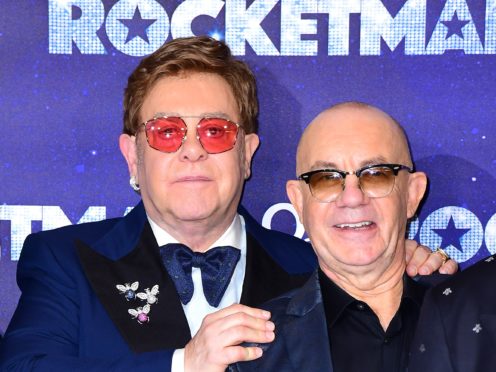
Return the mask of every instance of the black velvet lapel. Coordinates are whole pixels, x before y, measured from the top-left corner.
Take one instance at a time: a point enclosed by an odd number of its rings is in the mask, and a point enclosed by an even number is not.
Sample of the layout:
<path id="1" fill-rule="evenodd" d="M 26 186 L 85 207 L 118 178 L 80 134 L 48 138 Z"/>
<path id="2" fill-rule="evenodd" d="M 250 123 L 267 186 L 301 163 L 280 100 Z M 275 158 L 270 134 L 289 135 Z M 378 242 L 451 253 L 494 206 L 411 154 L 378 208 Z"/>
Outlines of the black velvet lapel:
<path id="1" fill-rule="evenodd" d="M 247 233 L 247 252 L 245 278 L 240 303 L 250 306 L 257 306 L 269 300 L 293 289 L 302 286 L 311 274 L 299 275 L 293 275 L 289 274 L 269 256 L 254 237 Z"/>
<path id="2" fill-rule="evenodd" d="M 138 353 L 166 349 L 182 348 L 191 338 L 189 327 L 174 285 L 168 274 L 162 265 L 158 247 L 150 226 L 146 221 L 141 237 L 136 246 L 129 254 L 115 261 L 108 258 L 98 253 L 81 241 L 76 241 L 79 257 L 84 270 L 91 285 L 112 320 L 132 350 Z M 154 285 L 159 284 L 158 302 L 150 305 L 149 322 L 140 324 L 127 310 L 145 306 L 146 300 L 135 299 L 127 301 L 122 293 L 115 286 L 129 284 L 139 281 L 139 287 L 136 292 L 143 292 L 147 288 L 151 289 Z"/>

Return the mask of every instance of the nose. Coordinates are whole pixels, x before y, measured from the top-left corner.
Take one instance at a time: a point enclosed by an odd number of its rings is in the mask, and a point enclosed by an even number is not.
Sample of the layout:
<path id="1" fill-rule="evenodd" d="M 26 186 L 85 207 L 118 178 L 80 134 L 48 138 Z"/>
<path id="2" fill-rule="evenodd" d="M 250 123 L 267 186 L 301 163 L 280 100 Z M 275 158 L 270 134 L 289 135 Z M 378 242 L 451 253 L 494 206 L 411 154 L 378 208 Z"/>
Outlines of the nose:
<path id="1" fill-rule="evenodd" d="M 353 173 L 352 175 L 348 175 L 345 179 L 344 188 L 341 192 L 336 199 L 336 206 L 341 207 L 355 208 L 368 202 L 369 199 L 360 188 L 358 176 L 357 178 Z"/>
<path id="2" fill-rule="evenodd" d="M 207 158 L 208 154 L 202 146 L 196 134 L 196 128 L 188 128 L 187 134 L 184 140 L 182 145 L 179 150 L 179 156 L 182 161 L 187 161 L 194 162 L 204 160 Z"/>

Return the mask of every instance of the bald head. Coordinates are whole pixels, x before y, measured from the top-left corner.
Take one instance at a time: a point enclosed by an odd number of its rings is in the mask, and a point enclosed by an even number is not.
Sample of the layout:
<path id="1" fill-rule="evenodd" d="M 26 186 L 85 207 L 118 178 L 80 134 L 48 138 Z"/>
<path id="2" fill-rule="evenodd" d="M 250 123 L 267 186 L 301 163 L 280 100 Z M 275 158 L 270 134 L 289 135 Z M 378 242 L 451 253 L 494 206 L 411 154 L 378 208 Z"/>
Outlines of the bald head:
<path id="1" fill-rule="evenodd" d="M 360 102 L 346 102 L 334 106 L 320 113 L 309 125 L 305 130 L 299 142 L 297 153 L 297 174 L 318 168 L 329 167 L 342 169 L 336 165 L 351 162 L 360 162 L 347 170 L 353 170 L 358 166 L 362 166 L 374 163 L 398 163 L 411 166 L 412 162 L 407 140 L 404 130 L 396 120 L 386 113 L 375 107 Z"/>

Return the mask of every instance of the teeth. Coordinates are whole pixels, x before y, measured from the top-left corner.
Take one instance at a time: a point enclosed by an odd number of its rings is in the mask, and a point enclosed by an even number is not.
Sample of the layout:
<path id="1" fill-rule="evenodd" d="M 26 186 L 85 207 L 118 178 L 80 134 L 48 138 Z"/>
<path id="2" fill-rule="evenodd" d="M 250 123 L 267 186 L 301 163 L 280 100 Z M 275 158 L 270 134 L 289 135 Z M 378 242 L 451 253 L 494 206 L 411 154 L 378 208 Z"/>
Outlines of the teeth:
<path id="1" fill-rule="evenodd" d="M 335 225 L 339 228 L 358 228 L 368 226 L 372 224 L 372 222 L 370 221 L 365 221 L 361 222 L 352 224 L 341 224 Z"/>

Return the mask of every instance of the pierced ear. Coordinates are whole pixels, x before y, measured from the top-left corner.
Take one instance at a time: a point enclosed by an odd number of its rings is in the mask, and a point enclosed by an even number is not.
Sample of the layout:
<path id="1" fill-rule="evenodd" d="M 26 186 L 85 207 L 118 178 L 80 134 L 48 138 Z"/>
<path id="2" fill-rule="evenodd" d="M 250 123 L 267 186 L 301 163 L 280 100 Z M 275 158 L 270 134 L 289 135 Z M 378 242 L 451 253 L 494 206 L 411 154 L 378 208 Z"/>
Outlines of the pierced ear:
<path id="1" fill-rule="evenodd" d="M 301 182 L 296 180 L 289 180 L 286 184 L 286 189 L 287 195 L 290 201 L 297 213 L 299 217 L 299 221 L 303 224 L 303 196 L 301 188 Z"/>
<path id="2" fill-rule="evenodd" d="M 245 162 L 244 167 L 244 178 L 247 179 L 251 176 L 251 165 L 252 159 L 260 143 L 258 135 L 254 133 L 252 133 L 244 136 L 244 152 L 245 150 L 244 159 Z"/>
<path id="3" fill-rule="evenodd" d="M 119 147 L 121 152 L 127 163 L 130 176 L 135 176 L 137 182 L 139 182 L 137 178 L 138 177 L 137 162 L 137 149 L 136 138 L 135 136 L 131 136 L 127 134 L 121 134 L 119 138 Z"/>
<path id="4" fill-rule="evenodd" d="M 407 217 L 411 219 L 414 215 L 421 201 L 424 196 L 427 186 L 427 175 L 423 172 L 416 172 L 410 175 L 408 183 L 408 189 L 407 212 Z"/>

